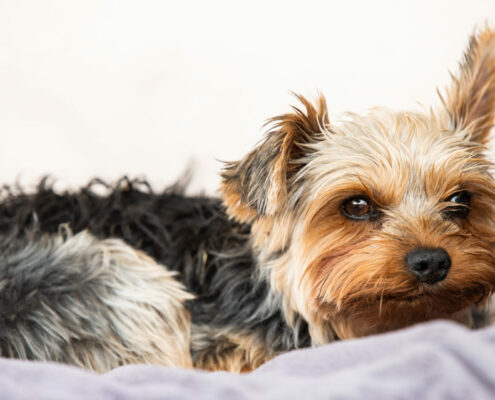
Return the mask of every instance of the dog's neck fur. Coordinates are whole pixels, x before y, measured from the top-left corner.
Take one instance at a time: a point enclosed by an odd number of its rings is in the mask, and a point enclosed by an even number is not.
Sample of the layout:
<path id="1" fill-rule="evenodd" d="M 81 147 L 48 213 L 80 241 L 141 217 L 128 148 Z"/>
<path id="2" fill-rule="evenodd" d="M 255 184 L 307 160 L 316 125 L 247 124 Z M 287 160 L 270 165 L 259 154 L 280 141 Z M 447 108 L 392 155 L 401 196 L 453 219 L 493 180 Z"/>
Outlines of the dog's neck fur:
<path id="1" fill-rule="evenodd" d="M 331 342 L 337 338 L 336 333 L 328 322 L 322 319 L 320 314 L 316 313 L 313 302 L 305 298 L 288 295 L 299 292 L 295 288 L 304 283 L 301 274 L 305 273 L 303 268 L 297 268 L 297 264 L 302 264 L 301 255 L 305 253 L 296 246 L 292 245 L 292 237 L 300 235 L 301 225 L 294 220 L 293 213 L 282 214 L 274 218 L 258 218 L 252 223 L 250 243 L 256 256 L 258 273 L 264 281 L 268 282 L 273 295 L 279 298 L 280 306 L 285 319 L 289 325 L 293 325 L 294 321 L 301 317 L 308 323 L 308 329 L 313 346 Z M 293 269 L 287 266 L 294 264 Z M 318 300 L 314 299 L 314 304 Z"/>

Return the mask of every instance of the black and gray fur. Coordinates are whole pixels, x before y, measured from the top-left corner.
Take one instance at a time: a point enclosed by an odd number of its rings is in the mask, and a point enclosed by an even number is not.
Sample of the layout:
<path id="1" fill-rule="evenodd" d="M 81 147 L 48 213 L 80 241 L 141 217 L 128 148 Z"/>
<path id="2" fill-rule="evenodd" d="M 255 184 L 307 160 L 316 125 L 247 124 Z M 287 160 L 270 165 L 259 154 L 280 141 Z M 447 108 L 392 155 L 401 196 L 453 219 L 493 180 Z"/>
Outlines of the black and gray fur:
<path id="1" fill-rule="evenodd" d="M 85 231 L 74 236 L 66 227 L 62 227 L 61 233 L 46 235 L 31 230 L 21 238 L 4 237 L 0 247 L 0 355 L 9 357 L 69 363 L 103 372 L 127 363 L 153 363 L 167 365 L 191 366 L 189 351 L 189 317 L 183 310 L 183 303 L 191 297 L 166 269 L 160 267 L 151 259 L 140 254 L 119 239 L 109 239 L 99 240 Z M 147 293 L 141 293 L 144 286 Z M 163 339 L 157 335 L 162 332 Z"/>
<path id="2" fill-rule="evenodd" d="M 146 181 L 123 178 L 113 187 L 97 179 L 77 192 L 56 193 L 46 179 L 41 182 L 34 193 L 25 193 L 14 187 L 5 187 L 0 205 L 0 234 L 23 239 L 33 228 L 51 234 L 58 232 L 60 225 L 65 224 L 75 233 L 87 230 L 100 239 L 111 237 L 121 238 L 129 245 L 144 252 L 169 269 L 178 273 L 177 279 L 196 297 L 186 303 L 193 323 L 191 350 L 194 361 L 236 344 L 230 343 L 230 335 L 252 337 L 270 355 L 311 344 L 307 325 L 298 315 L 290 327 L 281 312 L 281 300 L 269 290 L 268 283 L 258 276 L 255 267 L 255 260 L 248 242 L 251 226 L 234 222 L 228 218 L 219 199 L 201 196 L 185 197 L 183 185 L 177 185 L 156 194 Z M 57 266 L 52 265 L 53 272 L 45 279 L 46 286 L 56 291 L 59 284 L 54 274 Z M 8 338 L 0 335 L 0 349 L 6 349 Z M 0 331 L 4 330 L 8 322 L 3 315 L 0 319 Z M 85 272 L 76 272 L 75 281 L 84 279 Z M 1 295 L 4 302 L 13 301 L 4 291 Z M 35 266 L 42 274 L 47 263 Z M 21 301 L 14 307 L 30 307 Z"/>

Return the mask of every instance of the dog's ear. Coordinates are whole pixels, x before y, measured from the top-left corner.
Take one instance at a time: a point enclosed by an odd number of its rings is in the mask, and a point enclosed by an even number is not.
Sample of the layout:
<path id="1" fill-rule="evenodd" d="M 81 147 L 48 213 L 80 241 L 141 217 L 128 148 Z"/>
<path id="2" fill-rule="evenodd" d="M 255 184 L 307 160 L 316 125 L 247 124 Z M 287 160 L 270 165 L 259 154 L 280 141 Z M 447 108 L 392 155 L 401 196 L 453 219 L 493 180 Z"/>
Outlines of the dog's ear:
<path id="1" fill-rule="evenodd" d="M 469 46 L 460 65 L 460 71 L 458 76 L 452 75 L 452 84 L 446 91 L 446 96 L 442 100 L 449 114 L 452 129 L 465 129 L 470 135 L 470 140 L 483 144 L 487 143 L 489 134 L 494 122 L 495 114 L 495 31 L 488 28 L 471 37 Z"/>
<path id="2" fill-rule="evenodd" d="M 256 148 L 240 161 L 227 163 L 222 174 L 222 181 L 221 190 L 225 204 L 230 215 L 243 222 L 251 222 L 259 216 L 272 216 L 284 209 L 289 200 L 292 184 L 297 172 L 305 163 L 304 159 L 312 150 L 310 145 L 322 137 L 322 132 L 328 125 L 328 118 L 325 99 L 321 95 L 315 106 L 301 96 L 296 96 L 305 108 L 305 112 L 295 107 L 291 113 L 272 118 L 268 123 L 273 126 L 264 139 Z"/>

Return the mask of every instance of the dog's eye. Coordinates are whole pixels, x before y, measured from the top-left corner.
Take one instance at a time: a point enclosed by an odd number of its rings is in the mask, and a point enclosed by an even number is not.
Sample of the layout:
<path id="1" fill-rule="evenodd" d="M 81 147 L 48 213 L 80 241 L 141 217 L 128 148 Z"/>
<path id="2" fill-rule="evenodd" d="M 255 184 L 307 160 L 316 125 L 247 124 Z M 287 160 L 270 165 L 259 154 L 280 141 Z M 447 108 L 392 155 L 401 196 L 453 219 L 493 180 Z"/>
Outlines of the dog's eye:
<path id="1" fill-rule="evenodd" d="M 467 217 L 471 209 L 471 194 L 466 191 L 460 191 L 455 193 L 446 200 L 447 202 L 454 203 L 453 205 L 449 205 L 444 211 L 446 215 L 450 217 L 463 218 Z"/>
<path id="2" fill-rule="evenodd" d="M 357 220 L 361 220 L 372 219 L 376 218 L 377 214 L 376 208 L 369 198 L 362 196 L 356 196 L 348 199 L 343 202 L 341 208 L 343 215 L 351 219 Z"/>

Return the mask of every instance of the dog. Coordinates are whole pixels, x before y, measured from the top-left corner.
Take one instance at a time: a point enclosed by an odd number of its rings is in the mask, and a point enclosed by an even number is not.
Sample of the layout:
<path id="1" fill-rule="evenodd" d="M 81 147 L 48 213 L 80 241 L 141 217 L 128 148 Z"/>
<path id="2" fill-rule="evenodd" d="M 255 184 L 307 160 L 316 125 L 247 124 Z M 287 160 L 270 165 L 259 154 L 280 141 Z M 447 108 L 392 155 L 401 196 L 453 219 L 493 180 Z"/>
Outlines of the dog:
<path id="1" fill-rule="evenodd" d="M 222 172 L 221 199 L 186 195 L 181 183 L 157 194 L 145 181 L 125 178 L 111 186 L 97 179 L 78 191 L 58 193 L 45 178 L 31 194 L 16 187 L 4 186 L 0 204 L 0 228 L 2 247 L 0 263 L 0 350 L 2 356 L 69 363 L 103 372 L 127 363 L 147 363 L 246 373 L 277 355 L 290 350 L 399 329 L 441 317 L 477 327 L 488 321 L 486 307 L 495 287 L 495 181 L 491 173 L 492 164 L 485 153 L 495 115 L 495 31 L 487 27 L 472 36 L 459 71 L 440 98 L 440 106 L 416 112 L 396 112 L 378 107 L 365 115 L 347 114 L 339 121 L 330 121 L 323 96 L 314 104 L 298 95 L 302 107 L 270 120 L 271 127 L 263 141 L 240 161 L 226 163 Z"/>

